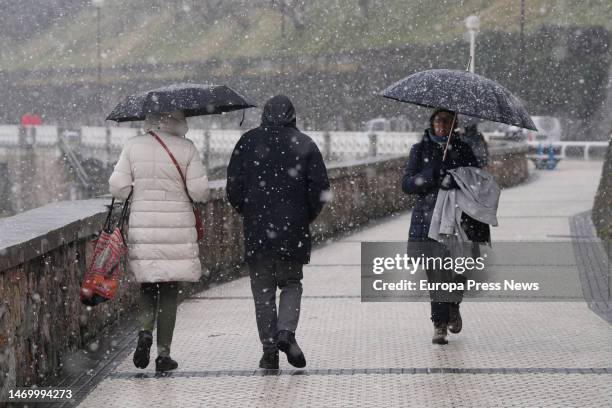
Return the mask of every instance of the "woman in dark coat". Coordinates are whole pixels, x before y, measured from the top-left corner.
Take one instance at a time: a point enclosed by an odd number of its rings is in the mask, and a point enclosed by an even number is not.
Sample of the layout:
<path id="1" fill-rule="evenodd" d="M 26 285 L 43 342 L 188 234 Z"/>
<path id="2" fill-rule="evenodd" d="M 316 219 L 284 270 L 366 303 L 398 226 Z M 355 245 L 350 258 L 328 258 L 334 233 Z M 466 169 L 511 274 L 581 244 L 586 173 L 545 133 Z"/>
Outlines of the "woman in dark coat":
<path id="1" fill-rule="evenodd" d="M 445 161 L 442 160 L 447 139 L 453 124 L 454 112 L 443 109 L 436 109 L 430 117 L 430 127 L 425 130 L 422 140 L 412 146 L 406 166 L 402 182 L 402 189 L 407 194 L 413 194 L 417 196 L 415 205 L 413 209 L 409 234 L 409 242 L 423 243 L 416 246 L 427 246 L 429 254 L 438 253 L 441 245 L 427 237 L 439 189 L 446 189 L 457 188 L 456 184 L 450 175 L 447 170 L 465 166 L 478 167 L 478 162 L 469 146 L 453 132 Z M 446 344 L 447 329 L 456 334 L 461 330 L 462 321 L 459 312 L 459 303 L 461 299 L 455 302 L 435 302 L 436 293 L 431 293 L 431 319 L 434 324 L 434 335 L 431 341 L 436 344 Z M 452 281 L 460 281 L 465 278 L 450 271 L 427 270 L 428 280 L 437 282 Z M 488 237 L 470 237 L 474 241 L 483 241 Z M 464 214 L 466 223 L 473 221 Z M 455 119 L 455 128 L 459 125 Z"/>

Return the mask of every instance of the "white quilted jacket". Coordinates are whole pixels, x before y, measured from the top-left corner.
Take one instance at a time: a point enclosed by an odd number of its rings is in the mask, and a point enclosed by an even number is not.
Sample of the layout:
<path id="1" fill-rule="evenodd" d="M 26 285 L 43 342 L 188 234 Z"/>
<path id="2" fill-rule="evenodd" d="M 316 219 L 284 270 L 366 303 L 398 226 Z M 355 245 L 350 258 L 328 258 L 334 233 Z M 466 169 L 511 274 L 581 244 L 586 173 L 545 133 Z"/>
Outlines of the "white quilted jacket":
<path id="1" fill-rule="evenodd" d="M 201 269 L 194 214 L 178 171 L 165 150 L 153 136 L 146 134 L 128 140 L 109 180 L 111 194 L 117 199 L 127 199 L 133 184 L 133 191 L 128 233 L 129 265 L 138 282 L 198 281 L 201 276 Z M 197 202 L 204 202 L 208 195 L 208 180 L 198 152 L 192 141 L 183 137 L 174 136 L 164 130 L 157 133 L 173 154 L 186 176 L 189 193 L 192 199 Z"/>

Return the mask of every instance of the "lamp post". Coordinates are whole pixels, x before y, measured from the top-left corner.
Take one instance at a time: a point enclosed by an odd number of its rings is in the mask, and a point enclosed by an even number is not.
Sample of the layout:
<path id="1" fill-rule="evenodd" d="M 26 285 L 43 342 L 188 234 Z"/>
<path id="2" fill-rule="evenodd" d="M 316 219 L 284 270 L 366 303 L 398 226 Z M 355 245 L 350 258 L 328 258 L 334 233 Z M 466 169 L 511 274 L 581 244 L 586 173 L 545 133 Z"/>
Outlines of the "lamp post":
<path id="1" fill-rule="evenodd" d="M 98 100 L 98 104 L 99 112 L 101 112 L 103 108 L 102 104 L 101 79 L 101 20 L 101 8 L 103 7 L 105 0 L 92 0 L 92 4 L 96 9 L 96 28 L 97 26 L 96 35 L 97 64 L 97 74 Z"/>
<path id="2" fill-rule="evenodd" d="M 475 44 L 476 36 L 479 30 L 480 21 L 479 23 L 479 17 L 475 15 L 471 15 L 465 19 L 465 23 L 468 30 L 470 42 L 470 67 L 469 72 L 474 73 L 475 71 Z"/>
<path id="3" fill-rule="evenodd" d="M 524 0 L 521 0 L 520 11 L 520 43 L 519 48 L 520 46 L 519 65 L 519 72 L 522 74 L 525 61 L 524 58 L 524 36 L 525 14 L 525 7 Z M 518 78 L 522 80 L 522 75 Z"/>

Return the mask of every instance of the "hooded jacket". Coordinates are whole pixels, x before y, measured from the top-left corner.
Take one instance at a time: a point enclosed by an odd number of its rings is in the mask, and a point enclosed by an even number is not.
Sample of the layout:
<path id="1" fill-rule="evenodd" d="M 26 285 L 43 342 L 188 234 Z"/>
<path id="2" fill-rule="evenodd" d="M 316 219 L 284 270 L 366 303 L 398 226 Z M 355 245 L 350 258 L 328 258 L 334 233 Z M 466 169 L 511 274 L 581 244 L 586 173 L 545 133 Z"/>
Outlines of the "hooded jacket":
<path id="1" fill-rule="evenodd" d="M 179 173 L 165 150 L 153 136 L 147 134 L 130 139 L 126 143 L 109 181 L 111 195 L 119 199 L 126 200 L 133 186 L 133 193 L 130 212 L 128 233 L 129 267 L 138 282 L 198 281 L 201 275 L 201 270 L 193 210 Z M 146 117 L 145 129 L 154 130 L 166 144 L 178 162 L 186 177 L 189 194 L 194 201 L 201 202 L 206 200 L 208 193 L 208 182 L 205 169 L 201 161 L 199 153 L 191 140 L 184 138 L 187 127 L 183 116 L 177 114 Z"/>
<path id="2" fill-rule="evenodd" d="M 265 105 L 260 126 L 245 133 L 236 144 L 227 169 L 227 198 L 236 211 L 244 217 L 245 259 L 249 262 L 259 255 L 272 255 L 291 262 L 305 264 L 310 261 L 311 237 L 309 225 L 319 214 L 328 198 L 329 184 L 326 168 L 321 153 L 312 139 L 297 129 L 295 109 L 288 97 L 280 95 L 272 98 Z"/>

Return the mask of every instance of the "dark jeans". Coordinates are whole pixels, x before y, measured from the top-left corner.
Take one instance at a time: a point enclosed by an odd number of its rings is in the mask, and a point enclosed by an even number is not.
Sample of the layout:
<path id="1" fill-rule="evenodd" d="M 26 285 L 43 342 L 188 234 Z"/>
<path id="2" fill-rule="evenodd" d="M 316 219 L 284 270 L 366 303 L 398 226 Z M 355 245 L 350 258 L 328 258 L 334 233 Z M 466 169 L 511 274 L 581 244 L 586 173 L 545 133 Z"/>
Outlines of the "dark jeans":
<path id="1" fill-rule="evenodd" d="M 140 330 L 147 330 L 152 332 L 157 321 L 157 341 L 158 355 L 163 356 L 170 356 L 170 350 L 176 318 L 178 285 L 174 282 L 161 282 L 157 283 L 141 283 L 139 303 L 140 321 Z"/>
<path id="2" fill-rule="evenodd" d="M 301 281 L 303 277 L 302 264 L 289 262 L 268 256 L 261 256 L 249 263 L 251 287 L 255 304 L 256 318 L 259 335 L 264 351 L 276 351 L 276 341 L 278 331 L 285 330 L 296 332 L 300 313 L 302 289 Z M 276 306 L 276 292 L 277 288 L 281 289 L 278 312 Z"/>
<path id="3" fill-rule="evenodd" d="M 448 324 L 450 305 L 453 304 L 457 305 L 462 301 L 463 295 L 463 291 L 454 291 L 450 293 L 446 291 L 438 290 L 440 291 L 432 290 L 430 292 L 431 306 L 431 319 L 434 324 Z M 427 270 L 428 282 L 453 282 L 457 283 L 461 282 L 465 285 L 467 279 L 465 276 L 449 271 L 446 274 L 439 271 L 431 271 Z"/>

